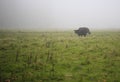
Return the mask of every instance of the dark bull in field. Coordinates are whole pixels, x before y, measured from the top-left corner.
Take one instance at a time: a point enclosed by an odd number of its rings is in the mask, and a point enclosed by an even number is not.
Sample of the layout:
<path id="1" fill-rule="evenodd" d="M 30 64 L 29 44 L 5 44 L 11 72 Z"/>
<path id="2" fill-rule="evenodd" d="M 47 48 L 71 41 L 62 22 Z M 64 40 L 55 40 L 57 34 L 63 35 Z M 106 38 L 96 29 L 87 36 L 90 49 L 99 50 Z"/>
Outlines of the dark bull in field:
<path id="1" fill-rule="evenodd" d="M 91 34 L 90 30 L 86 27 L 81 27 L 77 30 L 74 30 L 74 32 L 80 36 L 86 36 L 87 34 Z"/>

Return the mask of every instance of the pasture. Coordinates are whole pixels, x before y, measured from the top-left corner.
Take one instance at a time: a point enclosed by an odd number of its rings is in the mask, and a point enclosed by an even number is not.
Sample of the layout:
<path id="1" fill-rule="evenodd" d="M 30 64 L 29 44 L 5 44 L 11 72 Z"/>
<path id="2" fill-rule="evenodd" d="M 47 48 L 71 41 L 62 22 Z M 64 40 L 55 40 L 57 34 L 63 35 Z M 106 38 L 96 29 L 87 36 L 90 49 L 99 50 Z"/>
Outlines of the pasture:
<path id="1" fill-rule="evenodd" d="M 10 80 L 10 82 L 120 82 L 120 32 L 92 32 L 92 34 L 87 36 L 88 37 L 80 37 L 75 34 L 76 33 L 70 32 L 2 32 L 1 30 L 0 35 L 0 82 L 2 82 L 6 80 Z"/>

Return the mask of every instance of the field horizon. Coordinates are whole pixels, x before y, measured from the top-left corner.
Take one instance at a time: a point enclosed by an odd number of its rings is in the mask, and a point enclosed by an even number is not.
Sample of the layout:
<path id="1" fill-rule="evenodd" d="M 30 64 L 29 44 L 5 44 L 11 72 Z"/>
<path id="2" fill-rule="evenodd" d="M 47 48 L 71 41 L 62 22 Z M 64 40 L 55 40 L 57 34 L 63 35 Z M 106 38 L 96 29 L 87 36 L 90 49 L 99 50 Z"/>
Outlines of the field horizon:
<path id="1" fill-rule="evenodd" d="M 1 31 L 7 32 L 5 31 L 14 32 L 71 32 L 78 29 L 79 27 L 78 28 L 64 29 L 57 28 L 59 29 L 55 28 L 51 28 L 45 29 L 47 28 L 39 29 L 35 29 L 37 28 L 33 29 L 35 28 L 28 29 L 24 28 L 0 28 L 0 32 Z M 91 32 L 120 32 L 120 28 L 105 28 L 103 29 L 104 28 L 99 29 L 101 28 L 96 29 L 87 27 L 89 28 Z"/>

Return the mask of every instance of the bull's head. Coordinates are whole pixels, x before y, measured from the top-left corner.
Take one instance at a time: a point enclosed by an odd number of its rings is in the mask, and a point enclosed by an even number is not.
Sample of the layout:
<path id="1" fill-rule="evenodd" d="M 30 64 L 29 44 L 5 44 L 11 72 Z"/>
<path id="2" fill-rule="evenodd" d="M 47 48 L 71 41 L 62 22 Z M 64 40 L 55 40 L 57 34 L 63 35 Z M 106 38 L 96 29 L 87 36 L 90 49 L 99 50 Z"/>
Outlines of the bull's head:
<path id="1" fill-rule="evenodd" d="M 79 30 L 74 30 L 75 33 L 78 33 Z"/>
<path id="2" fill-rule="evenodd" d="M 91 34 L 90 30 L 88 33 L 89 34 Z"/>

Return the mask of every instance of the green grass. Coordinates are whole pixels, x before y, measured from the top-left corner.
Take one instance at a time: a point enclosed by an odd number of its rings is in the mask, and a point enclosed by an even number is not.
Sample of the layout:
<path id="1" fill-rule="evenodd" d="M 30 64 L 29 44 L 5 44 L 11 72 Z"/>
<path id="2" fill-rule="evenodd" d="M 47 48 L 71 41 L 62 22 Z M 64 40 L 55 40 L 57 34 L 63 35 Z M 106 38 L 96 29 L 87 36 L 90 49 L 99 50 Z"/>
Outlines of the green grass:
<path id="1" fill-rule="evenodd" d="M 13 82 L 120 82 L 120 41 L 120 32 L 94 32 L 86 37 L 80 37 L 75 34 L 71 32 L 0 32 L 0 82 L 2 82 L 7 79 L 9 79 Z"/>

